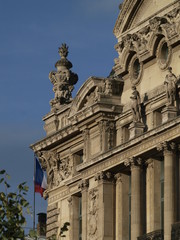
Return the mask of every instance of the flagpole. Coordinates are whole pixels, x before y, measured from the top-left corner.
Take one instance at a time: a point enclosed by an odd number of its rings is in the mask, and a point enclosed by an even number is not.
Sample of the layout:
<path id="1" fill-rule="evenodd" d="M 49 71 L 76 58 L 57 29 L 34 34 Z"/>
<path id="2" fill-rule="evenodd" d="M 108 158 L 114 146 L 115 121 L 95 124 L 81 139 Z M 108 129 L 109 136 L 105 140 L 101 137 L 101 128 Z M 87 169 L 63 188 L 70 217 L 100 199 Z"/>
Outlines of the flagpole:
<path id="1" fill-rule="evenodd" d="M 36 164 L 35 153 L 34 156 L 34 198 L 33 211 L 33 229 L 35 232 L 35 178 L 36 168 Z"/>

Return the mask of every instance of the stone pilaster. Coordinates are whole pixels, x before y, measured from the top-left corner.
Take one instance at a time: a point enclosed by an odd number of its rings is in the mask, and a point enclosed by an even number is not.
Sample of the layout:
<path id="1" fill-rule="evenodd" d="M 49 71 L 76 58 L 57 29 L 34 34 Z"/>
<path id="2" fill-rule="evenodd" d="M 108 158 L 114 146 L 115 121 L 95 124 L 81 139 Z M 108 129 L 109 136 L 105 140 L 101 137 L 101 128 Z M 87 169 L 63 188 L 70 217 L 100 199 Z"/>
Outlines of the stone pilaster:
<path id="1" fill-rule="evenodd" d="M 125 163 L 126 166 L 130 166 L 131 172 L 131 210 L 132 208 L 131 215 L 131 240 L 137 240 L 137 236 L 138 237 L 142 235 L 142 228 L 141 209 L 141 168 L 142 160 L 139 158 L 129 158 Z"/>
<path id="2" fill-rule="evenodd" d="M 172 141 L 171 143 L 167 142 L 163 142 L 156 148 L 160 151 L 163 150 L 164 160 L 164 240 L 167 240 L 171 239 L 171 227 L 172 225 L 175 221 L 175 186 L 174 171 L 175 157 L 174 153 L 175 147 L 175 145 Z"/>
<path id="3" fill-rule="evenodd" d="M 88 194 L 89 180 L 82 180 L 82 181 L 79 185 L 80 190 L 81 188 L 82 202 L 82 239 L 87 240 L 87 222 L 88 206 Z"/>
<path id="4" fill-rule="evenodd" d="M 114 180 L 113 175 L 109 172 L 99 172 L 95 177 L 95 181 L 98 181 L 98 188 L 97 186 L 98 192 L 98 228 L 97 239 L 100 240 L 110 239 L 114 239 L 115 235 L 115 221 L 114 217 L 115 219 L 114 198 Z"/>
<path id="5" fill-rule="evenodd" d="M 128 224 L 129 220 L 128 217 L 129 209 L 128 198 L 129 182 L 128 180 L 129 176 L 119 173 L 118 172 L 115 176 L 116 184 L 116 235 L 115 239 L 118 240 L 128 239 L 128 233 L 129 235 L 128 228 Z"/>
<path id="6" fill-rule="evenodd" d="M 100 121 L 99 123 L 99 127 L 100 141 L 100 146 L 101 152 L 104 152 L 106 150 L 106 146 L 105 142 L 106 136 L 105 130 L 106 122 L 104 121 Z"/>
<path id="7" fill-rule="evenodd" d="M 88 160 L 89 156 L 89 151 L 90 147 L 89 149 L 90 144 L 89 137 L 89 129 L 84 129 L 83 132 L 84 147 L 83 152 L 83 161 L 86 162 Z"/>
<path id="8" fill-rule="evenodd" d="M 112 121 L 103 120 L 99 122 L 100 139 L 100 142 L 101 152 L 103 152 L 112 148 L 113 147 L 114 147 L 116 140 L 116 138 L 115 123 Z"/>
<path id="9" fill-rule="evenodd" d="M 153 159 L 148 159 L 146 162 L 147 169 L 146 170 L 146 231 L 147 233 L 155 231 L 161 229 L 161 224 L 160 219 L 161 219 L 160 215 L 161 203 L 161 198 L 160 194 L 161 194 L 160 174 L 161 164 L 160 162 Z"/>

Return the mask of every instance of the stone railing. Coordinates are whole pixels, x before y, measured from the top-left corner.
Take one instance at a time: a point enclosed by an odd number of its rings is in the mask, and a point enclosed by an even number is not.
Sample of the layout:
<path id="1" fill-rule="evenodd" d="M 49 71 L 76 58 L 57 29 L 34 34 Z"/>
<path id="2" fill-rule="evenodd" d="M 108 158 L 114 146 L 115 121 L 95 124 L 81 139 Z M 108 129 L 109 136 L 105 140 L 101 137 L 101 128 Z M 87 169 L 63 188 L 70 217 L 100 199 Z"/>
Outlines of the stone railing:
<path id="1" fill-rule="evenodd" d="M 171 239 L 172 240 L 179 240 L 180 238 L 180 222 L 176 222 L 178 223 L 172 224 Z"/>
<path id="2" fill-rule="evenodd" d="M 137 240 L 163 240 L 164 238 L 163 230 L 158 230 L 151 232 L 143 235 L 137 238 Z"/>

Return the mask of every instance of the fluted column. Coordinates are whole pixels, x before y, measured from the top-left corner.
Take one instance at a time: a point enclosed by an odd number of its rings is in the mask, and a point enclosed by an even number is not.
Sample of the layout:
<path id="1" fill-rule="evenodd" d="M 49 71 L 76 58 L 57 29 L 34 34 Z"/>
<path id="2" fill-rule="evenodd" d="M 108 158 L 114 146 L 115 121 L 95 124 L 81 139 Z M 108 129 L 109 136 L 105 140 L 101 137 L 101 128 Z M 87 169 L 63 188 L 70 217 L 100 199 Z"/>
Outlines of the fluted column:
<path id="1" fill-rule="evenodd" d="M 126 161 L 125 164 L 127 166 L 129 165 L 131 169 L 131 240 L 137 240 L 137 236 L 138 237 L 142 235 L 142 230 L 141 211 L 141 170 L 141 166 L 142 160 L 139 158 L 131 158 Z"/>
<path id="2" fill-rule="evenodd" d="M 174 157 L 175 144 L 173 143 L 163 142 L 158 146 L 158 150 L 162 150 L 163 151 L 164 159 L 164 240 L 168 240 L 171 239 L 171 226 L 175 221 L 175 184 L 174 173 L 175 155 Z"/>
<path id="3" fill-rule="evenodd" d="M 121 240 L 128 239 L 128 235 L 129 209 L 128 199 L 129 185 L 129 176 L 119 173 L 118 172 L 115 176 L 116 184 L 116 238 L 114 239 L 119 240 Z"/>
<path id="4" fill-rule="evenodd" d="M 82 180 L 82 181 L 79 185 L 80 190 L 81 188 L 82 202 L 82 238 L 83 240 L 87 240 L 87 217 L 88 209 L 87 211 L 88 207 L 88 193 L 89 181 L 87 180 Z"/>

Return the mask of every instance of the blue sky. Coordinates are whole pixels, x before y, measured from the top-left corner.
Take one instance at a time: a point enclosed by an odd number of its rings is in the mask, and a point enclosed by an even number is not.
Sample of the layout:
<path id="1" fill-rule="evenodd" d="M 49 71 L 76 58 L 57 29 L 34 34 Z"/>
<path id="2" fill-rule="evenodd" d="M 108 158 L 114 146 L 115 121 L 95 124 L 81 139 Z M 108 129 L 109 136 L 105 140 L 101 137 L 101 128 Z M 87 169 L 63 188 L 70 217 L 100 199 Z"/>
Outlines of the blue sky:
<path id="1" fill-rule="evenodd" d="M 72 71 L 78 74 L 79 80 L 76 86 L 73 95 L 78 90 L 88 77 L 93 76 L 106 77 L 110 72 L 114 63 L 114 58 L 118 56 L 113 47 L 117 42 L 113 34 L 113 28 L 119 12 L 118 7 L 122 0 L 55 0 L 51 1 L 45 0 L 19 0 L 15 1 L 9 0 L 2 0 L 0 3 L 0 155 L 0 169 L 6 169 L 11 176 L 11 182 L 13 189 L 19 183 L 26 180 L 30 188 L 27 198 L 33 206 L 33 153 L 28 146 L 46 136 L 43 127 L 42 117 L 50 111 L 49 101 L 53 98 L 52 84 L 48 78 L 49 72 L 55 69 L 54 65 L 59 58 L 58 47 L 65 42 L 69 47 L 69 54 L 68 58 L 73 64 Z M 46 210 L 46 201 L 41 199 L 40 195 L 36 194 L 36 212 L 40 212 Z M 32 219 L 28 218 L 28 222 L 27 227 L 32 227 Z"/>

